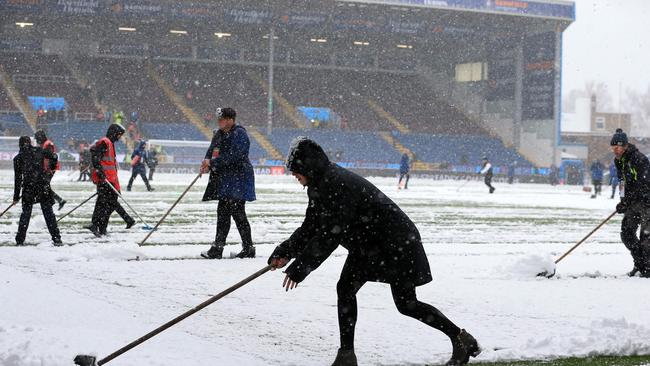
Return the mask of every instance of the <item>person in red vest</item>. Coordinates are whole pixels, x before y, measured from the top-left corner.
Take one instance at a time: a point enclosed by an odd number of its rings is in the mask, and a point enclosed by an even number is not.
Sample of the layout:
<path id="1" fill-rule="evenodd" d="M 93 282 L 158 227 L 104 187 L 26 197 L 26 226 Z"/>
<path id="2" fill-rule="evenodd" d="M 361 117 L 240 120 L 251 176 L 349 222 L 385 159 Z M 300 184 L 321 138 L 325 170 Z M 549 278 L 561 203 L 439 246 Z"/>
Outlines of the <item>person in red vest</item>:
<path id="1" fill-rule="evenodd" d="M 126 131 L 120 124 L 111 124 L 108 129 L 105 137 L 100 139 L 90 148 L 92 159 L 92 171 L 91 176 L 92 180 L 96 185 L 98 194 L 92 218 L 92 224 L 87 227 L 97 238 L 106 234 L 107 226 L 111 215 L 118 205 L 118 194 L 108 185 L 111 184 L 120 193 L 120 187 L 118 175 L 118 164 L 116 159 L 115 144 L 122 136 Z"/>
<path id="2" fill-rule="evenodd" d="M 49 151 L 55 154 L 57 153 L 55 144 L 48 138 L 43 130 L 38 130 L 35 134 L 35 138 L 38 144 L 45 150 Z M 49 159 L 46 158 L 44 161 L 44 170 L 45 176 L 50 183 L 56 171 L 60 169 L 60 163 L 57 162 L 54 169 L 50 169 L 50 164 Z M 58 210 L 62 209 L 66 203 L 66 201 L 53 191 L 50 185 L 51 195 L 58 204 Z"/>

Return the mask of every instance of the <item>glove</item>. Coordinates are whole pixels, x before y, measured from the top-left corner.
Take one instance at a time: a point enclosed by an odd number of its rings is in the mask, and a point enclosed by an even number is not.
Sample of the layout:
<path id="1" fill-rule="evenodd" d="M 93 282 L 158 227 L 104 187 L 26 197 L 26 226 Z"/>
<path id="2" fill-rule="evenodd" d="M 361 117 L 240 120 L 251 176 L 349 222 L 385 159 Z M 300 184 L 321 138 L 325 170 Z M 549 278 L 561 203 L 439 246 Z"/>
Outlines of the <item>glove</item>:
<path id="1" fill-rule="evenodd" d="M 620 214 L 622 214 L 626 212 L 627 208 L 627 205 L 623 200 L 616 205 L 616 212 Z"/>
<path id="2" fill-rule="evenodd" d="M 96 170 L 96 174 L 100 181 L 102 181 L 106 179 L 106 177 L 105 173 L 101 170 Z"/>

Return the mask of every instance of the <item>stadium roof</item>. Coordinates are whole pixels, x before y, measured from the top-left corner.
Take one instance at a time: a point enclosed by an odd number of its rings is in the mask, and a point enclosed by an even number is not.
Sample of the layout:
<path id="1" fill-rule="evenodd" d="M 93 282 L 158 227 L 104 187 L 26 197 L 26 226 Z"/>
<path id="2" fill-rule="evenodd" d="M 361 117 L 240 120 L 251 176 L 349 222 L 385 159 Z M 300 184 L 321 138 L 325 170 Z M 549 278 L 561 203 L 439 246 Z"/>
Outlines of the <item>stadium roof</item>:
<path id="1" fill-rule="evenodd" d="M 342 2 L 365 4 L 374 4 L 409 7 L 418 7 L 449 10 L 504 14 L 535 17 L 563 19 L 566 20 L 575 20 L 575 4 L 571 1 L 547 0 L 542 1 L 520 0 L 336 0 Z"/>

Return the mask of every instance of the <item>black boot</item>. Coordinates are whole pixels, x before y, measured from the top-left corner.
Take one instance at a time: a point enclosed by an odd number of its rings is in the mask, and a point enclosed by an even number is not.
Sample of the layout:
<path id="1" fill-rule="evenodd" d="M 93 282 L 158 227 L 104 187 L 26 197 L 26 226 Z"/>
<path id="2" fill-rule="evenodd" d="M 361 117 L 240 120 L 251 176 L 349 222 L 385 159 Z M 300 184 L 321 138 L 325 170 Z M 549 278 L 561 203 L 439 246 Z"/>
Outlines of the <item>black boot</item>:
<path id="1" fill-rule="evenodd" d="M 631 271 L 626 274 L 630 277 L 632 277 L 636 276 L 636 275 L 639 271 L 637 267 L 635 265 Z"/>
<path id="2" fill-rule="evenodd" d="M 131 220 L 127 221 L 126 224 L 126 229 L 129 229 L 134 226 L 136 222 L 135 220 L 131 218 Z"/>
<path id="3" fill-rule="evenodd" d="M 92 225 L 84 227 L 94 233 L 92 234 L 99 238 L 100 236 L 101 238 L 101 234 L 99 230 L 96 226 Z"/>
<path id="4" fill-rule="evenodd" d="M 212 245 L 208 251 L 200 253 L 202 257 L 208 259 L 222 259 L 223 250 L 223 246 L 220 246 Z"/>
<path id="5" fill-rule="evenodd" d="M 482 352 L 475 338 L 468 333 L 463 328 L 460 334 L 454 338 L 451 339 L 453 350 L 451 358 L 445 365 L 448 366 L 455 366 L 466 365 L 469 361 L 469 357 L 476 357 Z"/>
<path id="6" fill-rule="evenodd" d="M 59 246 L 63 246 L 63 244 L 61 238 L 53 238 L 53 245 L 59 247 Z"/>
<path id="7" fill-rule="evenodd" d="M 255 258 L 256 250 L 255 252 L 255 247 L 251 245 L 251 246 L 246 247 L 239 253 L 234 257 L 242 259 L 245 258 Z"/>
<path id="8" fill-rule="evenodd" d="M 67 202 L 66 200 L 63 200 L 59 201 L 59 203 L 58 210 L 60 211 L 64 206 Z"/>
<path id="9" fill-rule="evenodd" d="M 333 366 L 358 366 L 356 356 L 353 350 L 349 350 L 339 349 L 336 357 L 332 365 Z"/>

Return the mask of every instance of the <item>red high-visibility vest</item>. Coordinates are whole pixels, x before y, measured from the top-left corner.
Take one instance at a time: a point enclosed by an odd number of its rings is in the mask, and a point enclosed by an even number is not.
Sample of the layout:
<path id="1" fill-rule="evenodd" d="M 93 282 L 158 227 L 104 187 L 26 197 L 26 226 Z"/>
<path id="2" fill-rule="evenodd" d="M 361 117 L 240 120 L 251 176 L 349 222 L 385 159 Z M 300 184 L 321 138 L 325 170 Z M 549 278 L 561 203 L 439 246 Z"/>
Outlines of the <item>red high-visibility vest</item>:
<path id="1" fill-rule="evenodd" d="M 56 149 L 55 145 L 52 141 L 48 139 L 43 143 L 42 147 L 44 150 L 48 150 L 51 146 L 51 151 L 56 154 Z M 47 172 L 52 172 L 49 166 L 50 162 L 49 163 L 49 159 L 45 158 L 44 161 L 44 170 Z M 55 168 L 55 171 L 60 169 L 60 163 L 57 161 Z"/>
<path id="2" fill-rule="evenodd" d="M 118 173 L 118 167 L 116 159 L 116 155 L 113 142 L 107 137 L 104 137 L 97 141 L 96 146 L 100 145 L 102 142 L 105 143 L 108 148 L 102 159 L 100 163 L 101 165 L 107 181 L 113 184 L 113 185 L 119 192 L 120 188 Z M 92 172 L 92 179 L 95 184 L 99 184 L 101 182 L 96 171 L 93 167 Z"/>

